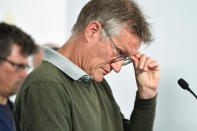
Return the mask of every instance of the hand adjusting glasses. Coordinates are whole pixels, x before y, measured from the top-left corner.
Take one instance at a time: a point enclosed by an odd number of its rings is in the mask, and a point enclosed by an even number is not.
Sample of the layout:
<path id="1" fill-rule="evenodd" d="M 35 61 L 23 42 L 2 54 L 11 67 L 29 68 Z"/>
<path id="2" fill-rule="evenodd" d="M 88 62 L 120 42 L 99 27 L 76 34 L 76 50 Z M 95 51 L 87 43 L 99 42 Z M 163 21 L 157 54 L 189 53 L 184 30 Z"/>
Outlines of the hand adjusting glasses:
<path id="1" fill-rule="evenodd" d="M 119 50 L 114 42 L 109 34 L 108 35 L 109 38 L 112 43 L 112 45 L 113 45 L 115 49 L 118 54 L 118 57 L 113 61 L 116 62 L 124 60 L 124 62 L 122 66 L 128 65 L 129 64 L 133 62 L 131 59 L 130 57 L 129 59 L 129 57 L 122 54 L 120 50 Z"/>
<path id="2" fill-rule="evenodd" d="M 24 70 L 28 70 L 30 68 L 29 65 L 23 64 L 18 64 L 14 62 L 9 60 L 5 57 L 0 56 L 0 60 L 6 61 L 7 62 L 12 65 L 12 66 L 16 68 L 16 72 L 20 72 Z"/>

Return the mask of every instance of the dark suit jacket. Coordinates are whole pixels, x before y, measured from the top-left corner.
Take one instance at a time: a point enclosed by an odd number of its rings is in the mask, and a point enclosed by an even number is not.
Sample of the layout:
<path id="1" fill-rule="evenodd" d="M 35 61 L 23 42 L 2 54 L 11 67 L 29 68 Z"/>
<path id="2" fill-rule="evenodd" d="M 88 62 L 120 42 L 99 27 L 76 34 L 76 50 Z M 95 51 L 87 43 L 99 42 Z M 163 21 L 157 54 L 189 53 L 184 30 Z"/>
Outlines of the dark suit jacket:
<path id="1" fill-rule="evenodd" d="M 13 122 L 9 120 L 7 116 L 6 117 L 6 113 L 1 107 L 0 109 L 0 131 L 14 131 L 13 124 Z M 8 102 L 13 112 L 13 103 L 12 102 L 8 100 Z"/>

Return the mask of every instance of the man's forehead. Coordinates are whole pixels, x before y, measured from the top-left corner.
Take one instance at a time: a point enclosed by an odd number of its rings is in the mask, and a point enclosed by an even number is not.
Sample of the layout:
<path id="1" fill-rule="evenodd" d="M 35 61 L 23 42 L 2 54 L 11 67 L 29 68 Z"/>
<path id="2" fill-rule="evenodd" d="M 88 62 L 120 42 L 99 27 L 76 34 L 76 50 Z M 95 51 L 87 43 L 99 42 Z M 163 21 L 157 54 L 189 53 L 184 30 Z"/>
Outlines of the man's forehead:
<path id="1" fill-rule="evenodd" d="M 8 58 L 16 61 L 17 63 L 17 61 L 23 63 L 27 63 L 28 61 L 28 56 L 22 54 L 21 51 L 21 47 L 19 45 L 15 44 L 14 44 L 11 49 L 10 56 L 9 54 Z"/>
<path id="2" fill-rule="evenodd" d="M 128 31 L 128 29 L 123 29 L 120 34 L 119 37 L 116 38 L 119 40 L 119 43 L 116 43 L 120 46 L 126 51 L 128 55 L 132 55 L 133 53 L 137 53 L 137 52 L 139 49 L 141 45 L 142 41 L 140 37 L 135 34 Z"/>
<path id="3" fill-rule="evenodd" d="M 130 43 L 134 43 L 139 45 L 140 46 L 142 42 L 142 40 L 138 35 L 134 33 L 129 31 L 127 28 L 123 28 L 120 32 L 120 34 L 116 37 L 120 37 L 120 39 L 123 39 L 129 42 Z"/>

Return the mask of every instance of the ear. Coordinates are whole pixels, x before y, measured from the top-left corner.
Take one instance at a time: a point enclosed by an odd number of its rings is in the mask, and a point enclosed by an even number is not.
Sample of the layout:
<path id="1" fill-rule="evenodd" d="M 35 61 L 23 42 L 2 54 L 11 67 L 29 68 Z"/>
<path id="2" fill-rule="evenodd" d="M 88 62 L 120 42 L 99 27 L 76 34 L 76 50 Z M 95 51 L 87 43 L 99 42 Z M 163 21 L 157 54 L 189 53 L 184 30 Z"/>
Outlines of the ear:
<path id="1" fill-rule="evenodd" d="M 98 40 L 101 34 L 102 29 L 102 25 L 97 21 L 91 21 L 86 28 L 85 32 L 85 36 L 87 41 L 90 41 L 96 38 L 97 39 L 98 37 Z"/>

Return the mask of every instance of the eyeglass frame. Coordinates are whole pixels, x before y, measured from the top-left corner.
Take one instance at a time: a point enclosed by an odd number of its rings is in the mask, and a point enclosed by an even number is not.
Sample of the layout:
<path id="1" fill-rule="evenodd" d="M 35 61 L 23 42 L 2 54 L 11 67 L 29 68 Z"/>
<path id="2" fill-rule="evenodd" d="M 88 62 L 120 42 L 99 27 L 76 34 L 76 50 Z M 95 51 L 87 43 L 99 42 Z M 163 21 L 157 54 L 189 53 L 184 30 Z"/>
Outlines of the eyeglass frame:
<path id="1" fill-rule="evenodd" d="M 127 57 L 122 54 L 121 53 L 121 52 L 117 47 L 115 43 L 112 39 L 110 35 L 108 33 L 108 36 L 110 40 L 112 43 L 112 44 L 119 56 L 119 58 L 122 58 L 119 60 L 115 62 L 117 62 L 123 60 L 124 60 L 124 62 L 122 66 L 128 65 L 129 64 L 133 62 L 133 60 L 131 58 Z"/>
<path id="2" fill-rule="evenodd" d="M 24 70 L 27 70 L 27 72 L 30 68 L 31 67 L 27 64 L 28 65 L 24 64 L 19 64 L 9 60 L 5 57 L 0 56 L 0 59 L 7 62 L 14 67 L 16 67 L 16 72 L 20 72 Z"/>

